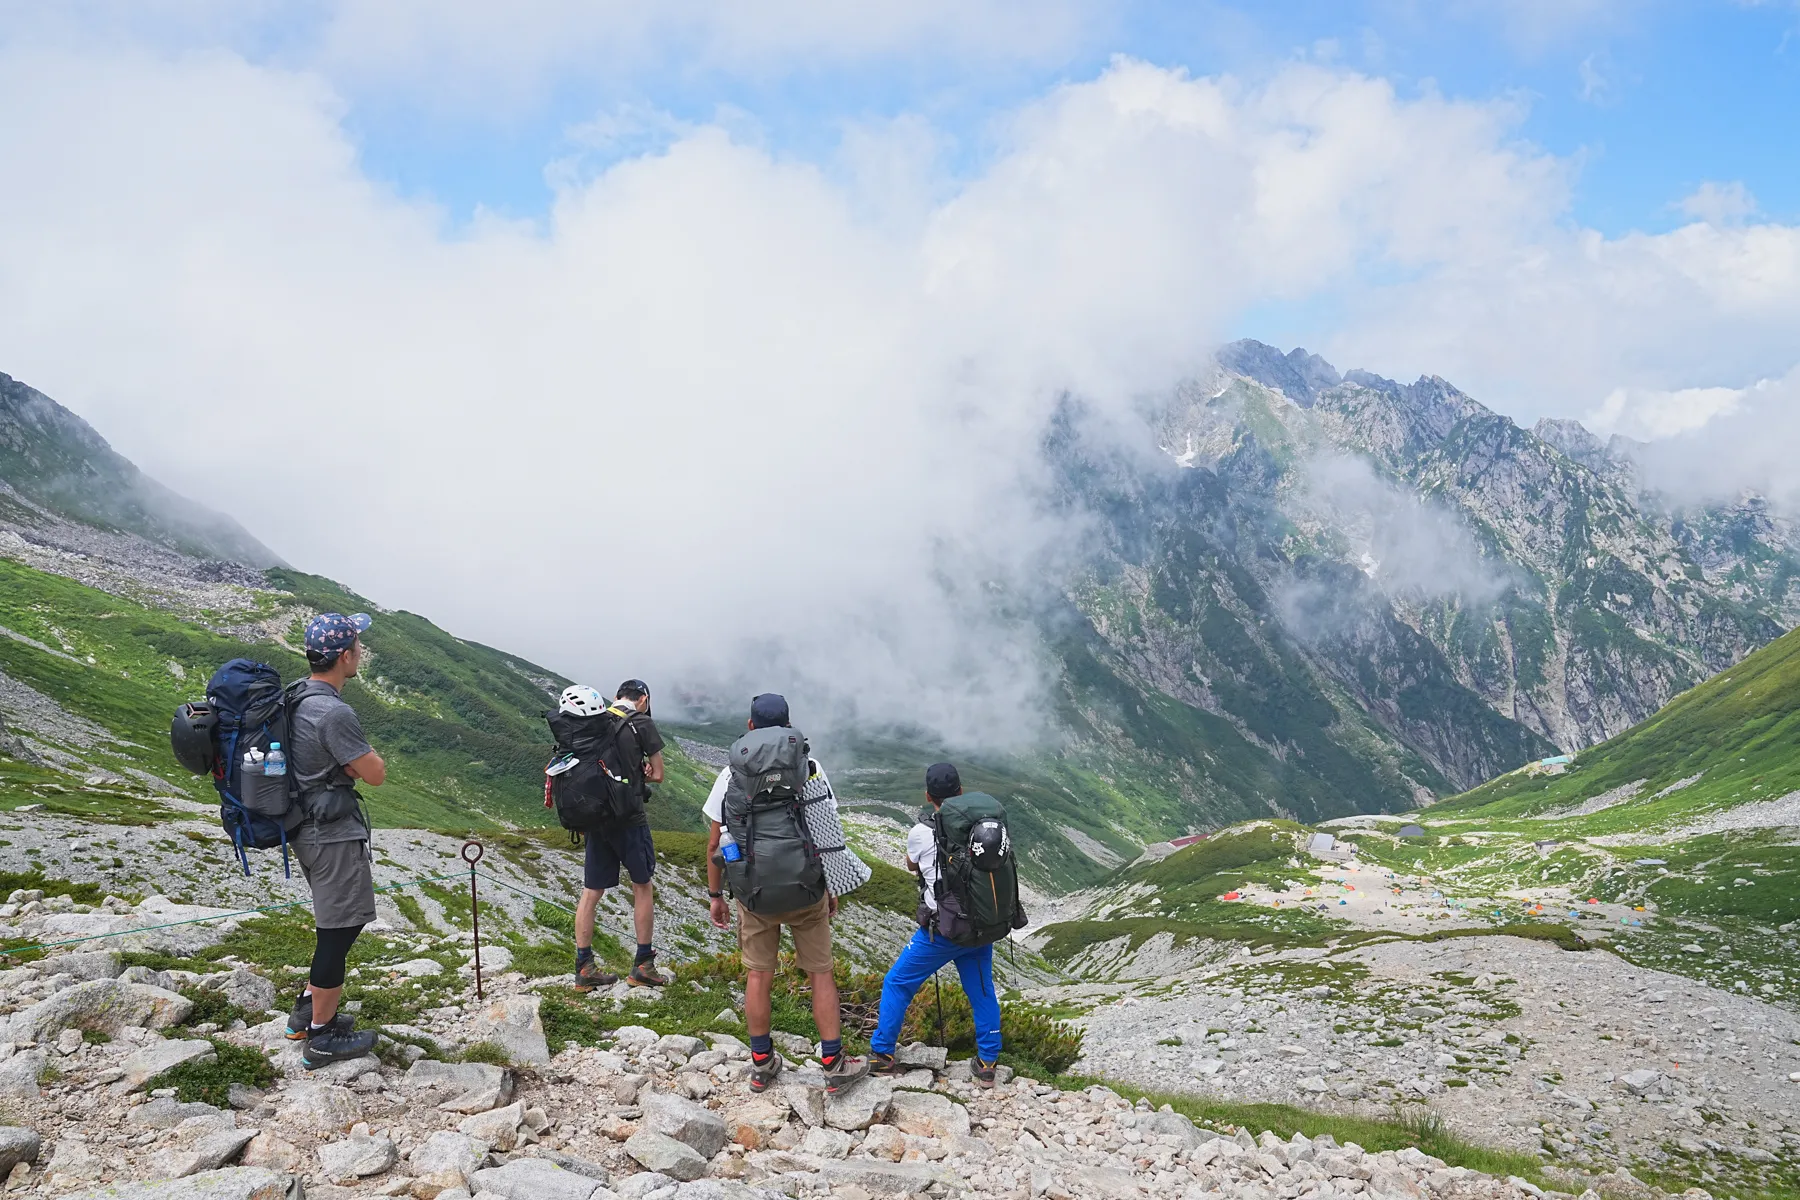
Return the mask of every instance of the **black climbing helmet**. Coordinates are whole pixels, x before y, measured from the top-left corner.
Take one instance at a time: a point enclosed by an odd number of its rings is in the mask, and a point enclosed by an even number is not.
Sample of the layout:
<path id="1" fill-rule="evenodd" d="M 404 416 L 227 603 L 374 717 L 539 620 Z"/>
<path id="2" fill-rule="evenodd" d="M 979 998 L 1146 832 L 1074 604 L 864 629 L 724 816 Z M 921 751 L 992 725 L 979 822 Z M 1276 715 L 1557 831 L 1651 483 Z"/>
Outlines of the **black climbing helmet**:
<path id="1" fill-rule="evenodd" d="M 990 817 L 976 822 L 969 833 L 969 852 L 971 860 L 977 867 L 990 871 L 999 870 L 1011 852 L 1010 839 L 1003 821 Z"/>
<path id="2" fill-rule="evenodd" d="M 212 774 L 218 761 L 214 734 L 218 721 L 217 714 L 209 703 L 185 703 L 176 710 L 171 726 L 171 748 L 179 763 L 196 775 Z"/>

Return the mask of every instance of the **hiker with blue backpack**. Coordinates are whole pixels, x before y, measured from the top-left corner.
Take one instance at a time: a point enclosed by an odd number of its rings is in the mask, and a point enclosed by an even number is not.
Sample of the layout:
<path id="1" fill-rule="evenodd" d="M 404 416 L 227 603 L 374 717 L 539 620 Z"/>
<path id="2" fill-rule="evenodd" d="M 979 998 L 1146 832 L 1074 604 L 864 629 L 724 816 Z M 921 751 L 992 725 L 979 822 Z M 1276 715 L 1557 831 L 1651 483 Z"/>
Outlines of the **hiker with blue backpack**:
<path id="1" fill-rule="evenodd" d="M 994 1087 L 1001 1044 L 1000 1008 L 993 976 L 993 944 L 1026 923 L 1019 897 L 1016 862 L 1002 804 L 984 793 L 964 793 L 956 766 L 942 761 L 929 767 L 925 776 L 927 804 L 907 834 L 906 867 L 916 875 L 922 897 L 915 916 L 920 927 L 885 975 L 876 1029 L 870 1039 L 872 1072 L 880 1077 L 903 1073 L 894 1056 L 900 1032 L 915 995 L 942 967 L 954 963 L 969 1003 L 976 1037 L 976 1055 L 970 1066 L 973 1080 L 982 1087 Z"/>
<path id="2" fill-rule="evenodd" d="M 347 955 L 364 926 L 376 918 L 372 869 L 371 830 L 355 787 L 360 783 L 379 787 L 386 778 L 385 762 L 366 740 L 357 714 L 340 696 L 345 683 L 357 674 L 364 654 L 360 636 L 372 622 L 365 613 L 352 616 L 332 613 L 315 616 L 305 628 L 305 649 L 312 674 L 290 690 L 291 769 L 296 778 L 299 822 L 290 840 L 313 895 L 316 937 L 308 984 L 288 1018 L 288 1038 L 307 1041 L 302 1063 L 309 1069 L 370 1053 L 377 1037 L 373 1031 L 355 1031 L 353 1017 L 338 1011 L 346 973 Z"/>
<path id="3" fill-rule="evenodd" d="M 249 874 L 248 850 L 282 848 L 285 869 L 291 851 L 311 888 L 315 918 L 315 948 L 307 985 L 288 1017 L 287 1038 L 307 1041 L 302 1063 L 309 1069 L 370 1053 L 377 1038 L 373 1031 L 355 1031 L 353 1018 L 338 1011 L 350 949 L 363 927 L 375 919 L 370 828 L 355 786 L 383 784 L 386 764 L 367 741 L 356 713 L 341 697 L 343 686 L 357 674 L 364 655 L 360 636 L 372 623 L 366 614 L 325 613 L 310 619 L 303 635 L 310 676 L 285 689 L 276 669 L 241 657 L 221 666 L 208 681 L 206 700 L 179 706 L 170 727 L 174 757 L 197 775 L 210 775 L 221 800 L 220 819 L 244 873 Z"/>

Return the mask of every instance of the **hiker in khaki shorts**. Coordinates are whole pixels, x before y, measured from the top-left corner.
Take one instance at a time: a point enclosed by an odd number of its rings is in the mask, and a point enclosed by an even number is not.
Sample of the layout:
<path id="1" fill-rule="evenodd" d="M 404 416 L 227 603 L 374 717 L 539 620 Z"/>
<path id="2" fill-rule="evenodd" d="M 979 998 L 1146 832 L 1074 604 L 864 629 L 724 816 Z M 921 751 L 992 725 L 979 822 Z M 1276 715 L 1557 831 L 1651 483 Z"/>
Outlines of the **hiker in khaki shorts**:
<path id="1" fill-rule="evenodd" d="M 771 1044 L 772 992 L 782 926 L 789 928 L 800 967 L 809 976 L 827 1092 L 838 1093 L 868 1073 L 867 1061 L 848 1057 L 842 1052 L 839 998 L 834 979 L 830 924 L 838 906 L 829 890 L 820 853 L 810 839 L 798 805 L 811 771 L 805 737 L 791 727 L 786 699 L 773 693 L 754 697 L 746 734 L 731 747 L 729 763 L 715 782 L 704 809 L 710 829 L 707 862 L 711 920 L 718 929 L 730 927 L 725 884 L 737 902 L 740 953 L 747 973 L 745 1016 L 752 1052 L 751 1090 L 761 1092 L 774 1083 L 783 1063 Z"/>

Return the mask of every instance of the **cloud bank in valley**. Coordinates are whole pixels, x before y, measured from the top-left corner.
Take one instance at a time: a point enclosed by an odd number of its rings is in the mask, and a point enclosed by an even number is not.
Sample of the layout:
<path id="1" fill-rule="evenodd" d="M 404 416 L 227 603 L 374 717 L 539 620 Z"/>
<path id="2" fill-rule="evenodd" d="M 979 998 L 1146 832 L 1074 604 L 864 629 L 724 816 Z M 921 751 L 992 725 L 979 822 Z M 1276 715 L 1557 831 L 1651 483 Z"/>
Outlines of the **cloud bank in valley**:
<path id="1" fill-rule="evenodd" d="M 1715 360 L 1673 323 L 1730 309 L 1759 329 L 1800 311 L 1800 285 L 1779 276 L 1746 293 L 1738 238 L 1800 238 L 1786 226 L 1697 226 L 1665 237 L 1609 240 L 1563 227 L 1569 165 L 1514 141 L 1516 107 L 1398 94 L 1385 80 L 1297 62 L 1259 80 L 1199 78 L 1125 59 L 1007 114 L 979 168 L 949 172 L 923 118 L 853 127 L 829 161 L 772 154 L 738 124 L 666 125 L 654 150 L 597 168 L 559 164 L 554 207 L 542 222 L 480 216 L 464 226 L 367 178 L 358 161 L 344 95 L 326 73 L 258 64 L 230 50 L 56 49 L 15 40 L 0 51 L 0 110 L 36 116 L 0 124 L 0 154 L 16 182 L 0 194 L 0 366 L 73 406 L 160 479 L 232 510 L 291 561 L 602 686 L 631 673 L 735 692 L 777 686 L 855 708 L 863 720 L 917 719 L 985 740 L 1029 734 L 1042 688 L 1030 638 L 989 614 L 999 598 L 1043 587 L 1072 539 L 1036 505 L 1038 434 L 1063 394 L 1120 415 L 1194 370 L 1249 307 L 1325 296 L 1355 302 L 1342 360 L 1519 385 L 1562 412 L 1623 386 L 1655 386 L 1668 371 L 1603 371 L 1602 355 L 1651 346 L 1630 323 L 1608 321 L 1586 350 L 1527 310 L 1571 311 L 1650 273 L 1670 286 L 1632 289 L 1632 313 L 1671 339 L 1656 355 L 1699 373 Z M 1542 261 L 1545 287 L 1509 287 L 1518 264 Z"/>

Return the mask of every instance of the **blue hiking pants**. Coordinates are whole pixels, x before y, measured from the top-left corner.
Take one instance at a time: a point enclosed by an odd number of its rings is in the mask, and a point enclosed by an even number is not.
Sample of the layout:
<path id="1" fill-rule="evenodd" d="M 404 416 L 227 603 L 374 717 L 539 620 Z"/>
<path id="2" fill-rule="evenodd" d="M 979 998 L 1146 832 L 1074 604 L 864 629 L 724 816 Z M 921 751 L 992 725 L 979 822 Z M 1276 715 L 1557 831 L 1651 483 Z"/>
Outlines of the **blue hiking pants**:
<path id="1" fill-rule="evenodd" d="M 979 1057 L 986 1062 L 996 1062 L 1001 1049 L 1000 1010 L 992 972 L 993 945 L 972 948 L 962 947 L 922 928 L 917 930 L 885 976 L 877 1027 L 870 1040 L 871 1050 L 893 1054 L 908 1008 L 922 985 L 944 965 L 954 962 L 971 1007 Z"/>

